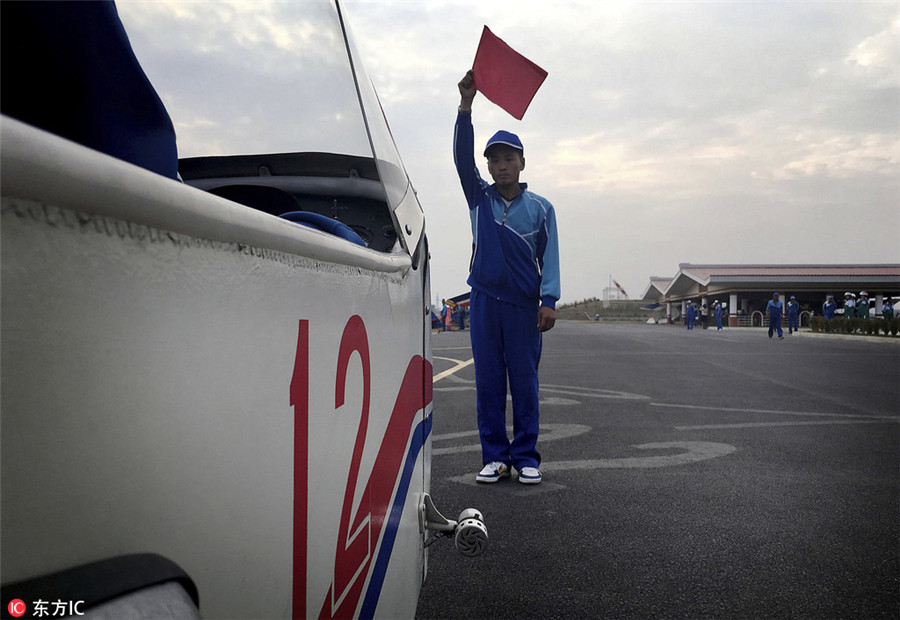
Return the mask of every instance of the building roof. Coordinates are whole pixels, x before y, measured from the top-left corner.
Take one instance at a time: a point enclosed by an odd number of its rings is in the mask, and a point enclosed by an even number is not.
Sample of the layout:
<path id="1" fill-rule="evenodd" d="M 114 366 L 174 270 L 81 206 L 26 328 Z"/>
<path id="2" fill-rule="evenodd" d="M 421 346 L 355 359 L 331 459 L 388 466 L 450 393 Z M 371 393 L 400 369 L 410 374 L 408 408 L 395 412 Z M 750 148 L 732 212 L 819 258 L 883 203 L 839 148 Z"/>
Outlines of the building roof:
<path id="1" fill-rule="evenodd" d="M 767 265 L 699 264 L 681 263 L 677 275 L 664 284 L 665 278 L 652 277 L 643 300 L 656 300 L 664 297 L 674 300 L 708 293 L 722 294 L 729 291 L 759 291 L 771 289 L 789 288 L 799 290 L 834 292 L 859 289 L 871 289 L 882 291 L 900 289 L 900 264 Z"/>
<path id="2" fill-rule="evenodd" d="M 846 277 L 859 276 L 895 276 L 900 286 L 900 264 L 864 265 L 694 265 L 682 262 L 679 266 L 680 271 L 688 273 L 697 281 L 708 280 L 714 277 L 726 278 L 737 276 L 754 276 L 758 277 L 787 276 L 815 277 L 834 276 Z"/>
<path id="3" fill-rule="evenodd" d="M 662 296 L 672 280 L 672 278 L 666 278 L 655 276 L 650 276 L 650 282 L 641 299 L 642 300 L 655 300 Z"/>

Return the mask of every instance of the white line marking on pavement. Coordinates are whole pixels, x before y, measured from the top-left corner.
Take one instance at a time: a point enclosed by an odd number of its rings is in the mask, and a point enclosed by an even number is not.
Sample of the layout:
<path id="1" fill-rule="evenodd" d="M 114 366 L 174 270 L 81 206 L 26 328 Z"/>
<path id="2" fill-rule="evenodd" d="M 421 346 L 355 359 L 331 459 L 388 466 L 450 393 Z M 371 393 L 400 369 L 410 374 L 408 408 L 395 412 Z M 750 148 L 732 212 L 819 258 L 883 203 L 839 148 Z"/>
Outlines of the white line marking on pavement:
<path id="1" fill-rule="evenodd" d="M 588 398 L 600 398 L 630 400 L 650 400 L 648 396 L 620 391 L 595 388 L 540 384 L 541 404 L 576 404 L 580 402 L 562 398 L 554 400 L 546 394 L 556 394 Z M 444 378 L 473 363 L 473 359 L 463 362 L 454 359 L 434 356 L 435 358 L 458 363 L 455 367 L 434 376 L 433 383 Z M 475 389 L 475 381 L 459 379 L 459 382 L 468 384 L 468 389 Z M 457 391 L 463 389 L 460 385 L 452 388 L 436 388 L 441 391 Z"/>
<path id="2" fill-rule="evenodd" d="M 819 416 L 826 417 L 847 418 L 887 420 L 898 421 L 900 418 L 893 416 L 830 413 L 812 412 L 799 412 L 779 410 L 754 409 L 746 408 L 733 408 L 664 403 L 652 402 L 648 405 L 657 407 L 691 409 L 724 412 L 753 413 L 763 413 L 798 416 Z"/>
<path id="3" fill-rule="evenodd" d="M 433 383 L 435 383 L 446 377 L 451 375 L 464 368 L 474 363 L 474 357 L 466 361 L 462 361 L 450 358 L 436 356 L 432 356 L 436 359 L 439 359 L 447 361 L 456 362 L 456 366 L 453 367 L 438 374 L 433 376 Z"/>
<path id="4" fill-rule="evenodd" d="M 620 391 L 594 388 L 585 388 L 574 386 L 565 386 L 541 384 L 540 389 L 543 392 L 549 392 L 577 396 L 600 398 L 606 398 L 630 400 L 646 400 L 651 398 L 647 396 Z"/>
<path id="5" fill-rule="evenodd" d="M 898 419 L 848 419 L 846 420 L 831 420 L 809 421 L 784 422 L 717 424 L 685 426 L 675 426 L 674 428 L 679 431 L 692 430 L 720 429 L 756 428 L 773 427 L 809 426 L 826 425 L 870 424 L 887 424 L 900 422 Z"/>

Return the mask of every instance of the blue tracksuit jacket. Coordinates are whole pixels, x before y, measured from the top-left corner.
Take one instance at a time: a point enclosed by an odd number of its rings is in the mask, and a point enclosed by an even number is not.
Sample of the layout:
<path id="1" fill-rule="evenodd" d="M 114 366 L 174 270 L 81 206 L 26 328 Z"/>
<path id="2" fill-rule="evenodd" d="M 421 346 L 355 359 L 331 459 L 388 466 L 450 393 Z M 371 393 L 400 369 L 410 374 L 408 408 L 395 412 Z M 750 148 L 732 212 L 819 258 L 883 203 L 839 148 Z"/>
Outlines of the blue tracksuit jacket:
<path id="1" fill-rule="evenodd" d="M 468 203 L 475 246 L 468 284 L 473 288 L 500 300 L 521 306 L 545 305 L 554 308 L 560 296 L 559 250 L 555 212 L 551 203 L 544 198 L 527 190 L 527 184 L 522 184 L 523 190 L 508 207 L 493 185 L 484 181 L 479 174 L 474 158 L 474 133 L 470 114 L 460 113 L 457 118 L 454 135 L 454 159 L 465 196 Z"/>

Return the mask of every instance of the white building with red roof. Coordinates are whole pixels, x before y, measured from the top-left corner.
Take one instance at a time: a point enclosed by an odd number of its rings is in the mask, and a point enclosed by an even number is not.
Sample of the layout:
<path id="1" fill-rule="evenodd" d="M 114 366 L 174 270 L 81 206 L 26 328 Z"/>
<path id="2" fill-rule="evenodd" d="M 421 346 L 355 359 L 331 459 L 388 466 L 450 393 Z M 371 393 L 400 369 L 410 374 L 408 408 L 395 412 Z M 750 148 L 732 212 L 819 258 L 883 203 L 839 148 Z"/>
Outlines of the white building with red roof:
<path id="1" fill-rule="evenodd" d="M 900 264 L 775 265 L 718 265 L 681 263 L 677 275 L 671 278 L 652 277 L 641 300 L 665 305 L 667 320 L 671 322 L 683 315 L 688 300 L 699 306 L 706 304 L 710 309 L 717 299 L 727 310 L 730 326 L 753 324 L 755 312 L 760 314 L 760 325 L 766 304 L 776 291 L 785 302 L 794 295 L 807 316 L 821 315 L 827 295 L 832 294 L 840 309 L 846 292 L 859 296 L 861 292 L 866 292 L 874 307 L 874 316 L 881 317 L 882 303 L 887 296 L 894 298 L 900 294 Z"/>

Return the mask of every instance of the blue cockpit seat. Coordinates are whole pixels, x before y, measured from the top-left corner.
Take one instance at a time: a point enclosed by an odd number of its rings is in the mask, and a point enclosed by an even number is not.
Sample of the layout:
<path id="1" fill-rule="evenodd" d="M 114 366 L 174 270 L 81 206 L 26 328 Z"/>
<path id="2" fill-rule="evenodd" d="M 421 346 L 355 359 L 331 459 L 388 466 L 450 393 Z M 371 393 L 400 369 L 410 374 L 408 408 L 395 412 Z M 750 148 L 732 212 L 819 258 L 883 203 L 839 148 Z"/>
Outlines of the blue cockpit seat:
<path id="1" fill-rule="evenodd" d="M 302 211 L 295 211 L 295 212 L 283 213 L 280 217 L 308 227 L 329 233 L 366 248 L 366 244 L 360 235 L 347 225 L 339 221 L 317 213 Z"/>

